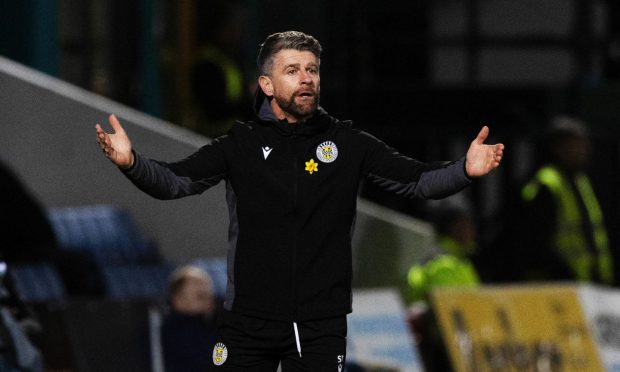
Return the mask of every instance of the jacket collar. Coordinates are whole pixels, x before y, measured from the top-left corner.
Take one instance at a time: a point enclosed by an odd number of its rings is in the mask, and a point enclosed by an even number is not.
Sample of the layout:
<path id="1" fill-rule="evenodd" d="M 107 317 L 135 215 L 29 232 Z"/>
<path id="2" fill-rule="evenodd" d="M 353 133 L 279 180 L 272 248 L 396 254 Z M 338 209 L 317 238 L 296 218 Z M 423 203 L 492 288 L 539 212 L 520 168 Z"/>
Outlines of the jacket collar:
<path id="1" fill-rule="evenodd" d="M 273 127 L 279 134 L 286 136 L 300 135 L 305 136 L 310 136 L 325 130 L 329 125 L 331 118 L 323 108 L 319 106 L 314 114 L 306 120 L 291 124 L 286 119 L 278 120 L 273 111 L 270 104 L 270 98 L 265 95 L 258 86 L 255 96 L 254 108 L 257 123 L 267 126 Z"/>

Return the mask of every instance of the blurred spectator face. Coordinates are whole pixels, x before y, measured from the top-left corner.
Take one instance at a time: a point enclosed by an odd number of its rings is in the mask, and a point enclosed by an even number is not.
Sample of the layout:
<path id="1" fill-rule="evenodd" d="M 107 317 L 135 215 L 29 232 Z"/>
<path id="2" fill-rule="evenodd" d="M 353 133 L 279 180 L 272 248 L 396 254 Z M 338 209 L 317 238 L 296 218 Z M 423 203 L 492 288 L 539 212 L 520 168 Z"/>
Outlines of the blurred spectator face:
<path id="1" fill-rule="evenodd" d="M 468 256 L 474 254 L 477 250 L 477 229 L 471 219 L 466 215 L 461 215 L 453 221 L 447 232 L 447 235 L 459 243 L 459 252 L 453 252 L 460 257 Z"/>
<path id="2" fill-rule="evenodd" d="M 455 221 L 450 232 L 452 237 L 460 243 L 464 244 L 468 244 L 472 242 L 476 241 L 477 235 L 476 227 L 470 219 L 464 216 Z"/>
<path id="3" fill-rule="evenodd" d="M 203 314 L 207 315 L 212 313 L 214 308 L 214 302 L 213 293 L 210 281 L 208 279 L 198 276 L 192 276 L 185 279 L 185 282 L 178 292 L 171 299 L 173 308 L 177 311 L 193 315 Z"/>
<path id="4" fill-rule="evenodd" d="M 569 116 L 556 116 L 551 121 L 551 130 L 549 134 L 549 143 L 552 159 L 555 163 L 566 171 L 572 173 L 584 170 L 589 161 L 590 153 L 590 142 L 586 124 L 580 120 Z"/>
<path id="5" fill-rule="evenodd" d="M 462 258 L 474 254 L 477 250 L 477 227 L 474 222 L 472 216 L 464 210 L 452 208 L 448 208 L 440 212 L 439 216 L 436 223 L 440 240 L 446 238 L 458 244 L 450 244 L 449 252 Z M 448 244 L 444 240 L 443 245 Z"/>
<path id="6" fill-rule="evenodd" d="M 558 145 L 555 152 L 555 156 L 562 167 L 563 167 L 570 172 L 582 171 L 588 164 L 590 152 L 588 139 L 582 136 L 573 135 L 575 136 L 566 136 Z"/>

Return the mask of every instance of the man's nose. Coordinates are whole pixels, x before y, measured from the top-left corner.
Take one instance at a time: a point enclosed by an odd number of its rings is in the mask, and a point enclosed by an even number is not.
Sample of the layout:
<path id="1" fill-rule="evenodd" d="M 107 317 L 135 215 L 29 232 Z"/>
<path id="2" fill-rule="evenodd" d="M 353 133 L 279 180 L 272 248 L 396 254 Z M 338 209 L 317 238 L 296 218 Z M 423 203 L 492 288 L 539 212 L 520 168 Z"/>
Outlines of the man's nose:
<path id="1" fill-rule="evenodd" d="M 312 81 L 312 76 L 309 72 L 305 71 L 302 71 L 300 75 L 301 82 L 304 83 L 311 83 Z"/>

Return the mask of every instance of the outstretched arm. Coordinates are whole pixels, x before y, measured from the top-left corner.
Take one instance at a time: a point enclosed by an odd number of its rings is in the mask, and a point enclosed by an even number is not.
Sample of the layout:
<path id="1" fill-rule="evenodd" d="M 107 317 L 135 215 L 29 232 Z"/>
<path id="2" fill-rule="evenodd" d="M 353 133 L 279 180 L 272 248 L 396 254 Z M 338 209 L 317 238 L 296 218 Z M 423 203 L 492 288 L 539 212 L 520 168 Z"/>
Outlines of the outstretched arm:
<path id="1" fill-rule="evenodd" d="M 106 133 L 98 123 L 96 126 L 97 140 L 106 157 L 120 168 L 127 169 L 131 167 L 134 161 L 131 143 L 127 135 L 115 115 L 109 115 L 109 122 L 115 133 Z"/>
<path id="2" fill-rule="evenodd" d="M 220 182 L 227 173 L 227 164 L 224 153 L 223 147 L 228 140 L 224 138 L 214 140 L 186 158 L 171 163 L 147 158 L 132 150 L 132 146 L 129 138 L 115 115 L 110 115 L 108 119 L 114 133 L 108 133 L 103 130 L 100 124 L 96 124 L 97 141 L 102 151 L 110 161 L 121 169 L 123 174 L 135 185 L 144 192 L 156 198 L 165 200 L 179 198 L 200 193 Z"/>
<path id="3" fill-rule="evenodd" d="M 503 156 L 504 146 L 503 144 L 486 145 L 484 142 L 487 138 L 489 133 L 489 128 L 485 125 L 476 137 L 471 143 L 466 155 L 466 163 L 465 168 L 468 176 L 472 178 L 480 177 L 486 175 L 499 166 Z"/>

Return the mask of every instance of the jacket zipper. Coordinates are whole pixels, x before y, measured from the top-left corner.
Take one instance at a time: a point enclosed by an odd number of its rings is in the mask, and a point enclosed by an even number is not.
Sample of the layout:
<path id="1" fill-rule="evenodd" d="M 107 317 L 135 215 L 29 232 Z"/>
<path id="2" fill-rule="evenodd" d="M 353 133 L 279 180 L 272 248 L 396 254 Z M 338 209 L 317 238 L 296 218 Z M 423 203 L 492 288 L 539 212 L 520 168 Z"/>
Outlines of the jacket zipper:
<path id="1" fill-rule="evenodd" d="M 296 124 L 293 128 L 293 132 L 291 138 L 293 154 L 294 187 L 293 188 L 293 212 L 295 216 L 297 214 L 299 177 L 298 172 L 299 163 L 299 158 L 297 146 L 297 128 Z M 293 301 L 294 321 L 297 317 L 297 302 L 298 298 L 297 277 L 297 231 L 293 236 L 292 268 L 293 292 Z M 293 229 L 297 229 L 296 225 Z"/>

